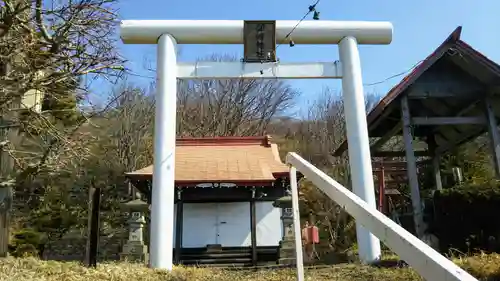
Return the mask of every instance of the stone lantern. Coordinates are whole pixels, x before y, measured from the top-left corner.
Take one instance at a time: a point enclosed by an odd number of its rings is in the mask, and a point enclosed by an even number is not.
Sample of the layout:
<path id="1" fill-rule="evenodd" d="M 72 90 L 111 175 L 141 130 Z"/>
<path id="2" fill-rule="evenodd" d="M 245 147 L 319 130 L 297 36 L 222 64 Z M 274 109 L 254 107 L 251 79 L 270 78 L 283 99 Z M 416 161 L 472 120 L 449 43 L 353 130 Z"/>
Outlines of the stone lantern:
<path id="1" fill-rule="evenodd" d="M 129 236 L 127 241 L 123 247 L 120 257 L 123 260 L 134 261 L 138 261 L 148 263 L 148 247 L 144 243 L 143 231 L 146 221 L 144 217 L 144 213 L 149 209 L 149 204 L 141 200 L 139 196 L 138 199 L 133 200 L 126 203 L 122 204 L 122 208 L 129 212 L 131 218 L 128 220 L 129 228 Z"/>
<path id="2" fill-rule="evenodd" d="M 288 265 L 292 265 L 296 263 L 295 254 L 295 246 L 294 233 L 293 220 L 292 197 L 290 196 L 285 196 L 277 199 L 273 204 L 273 206 L 282 209 L 282 214 L 281 219 L 283 223 L 284 229 L 284 234 L 282 240 L 279 247 L 279 264 Z"/>

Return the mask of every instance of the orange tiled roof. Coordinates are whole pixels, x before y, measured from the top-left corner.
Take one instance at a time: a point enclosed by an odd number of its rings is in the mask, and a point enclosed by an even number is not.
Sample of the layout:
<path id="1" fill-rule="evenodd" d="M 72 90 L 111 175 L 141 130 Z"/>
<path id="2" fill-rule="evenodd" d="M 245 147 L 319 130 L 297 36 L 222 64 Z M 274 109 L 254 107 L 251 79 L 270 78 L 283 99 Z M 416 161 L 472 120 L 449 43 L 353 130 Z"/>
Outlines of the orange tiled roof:
<path id="1" fill-rule="evenodd" d="M 261 182 L 274 181 L 277 176 L 288 173 L 288 167 L 280 161 L 277 145 L 271 143 L 269 136 L 264 137 L 228 137 L 206 138 L 178 138 L 176 144 L 176 160 L 175 179 L 177 183 L 224 182 Z M 141 169 L 127 174 L 128 177 L 147 176 L 153 175 L 153 165 Z"/>

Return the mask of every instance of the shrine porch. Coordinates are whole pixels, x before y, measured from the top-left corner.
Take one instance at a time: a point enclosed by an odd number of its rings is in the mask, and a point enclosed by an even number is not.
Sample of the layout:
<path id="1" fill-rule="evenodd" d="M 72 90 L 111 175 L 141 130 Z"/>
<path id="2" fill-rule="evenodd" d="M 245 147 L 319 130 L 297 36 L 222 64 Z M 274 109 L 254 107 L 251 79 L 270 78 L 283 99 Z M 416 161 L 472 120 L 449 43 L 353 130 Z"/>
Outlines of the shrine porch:
<path id="1" fill-rule="evenodd" d="M 174 256 L 177 263 L 186 264 L 222 264 L 255 265 L 272 262 L 277 263 L 280 243 L 283 237 L 282 209 L 274 207 L 274 201 L 285 194 L 285 189 L 281 184 L 276 186 L 264 187 L 243 186 L 229 187 L 198 187 L 192 188 L 186 187 L 177 189 L 177 199 L 175 203 L 174 238 L 173 244 L 175 245 Z"/>

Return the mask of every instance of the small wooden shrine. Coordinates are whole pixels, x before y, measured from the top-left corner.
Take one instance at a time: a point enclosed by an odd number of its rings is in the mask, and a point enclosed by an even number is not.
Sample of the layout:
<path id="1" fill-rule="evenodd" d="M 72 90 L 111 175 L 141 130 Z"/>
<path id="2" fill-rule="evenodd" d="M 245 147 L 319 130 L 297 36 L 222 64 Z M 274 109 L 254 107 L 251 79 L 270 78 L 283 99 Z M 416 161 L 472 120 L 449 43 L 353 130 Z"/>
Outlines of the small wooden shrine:
<path id="1" fill-rule="evenodd" d="M 275 262 L 279 260 L 279 247 L 284 235 L 284 227 L 282 219 L 282 208 L 272 206 L 274 201 L 286 195 L 286 191 L 289 186 L 289 169 L 280 159 L 277 145 L 272 143 L 269 136 L 258 137 L 178 138 L 176 145 L 176 157 L 175 178 L 176 194 L 174 228 L 174 258 L 180 264 L 223 264 L 256 265 L 263 262 Z M 150 166 L 127 174 L 128 178 L 139 191 L 151 202 L 153 167 Z"/>

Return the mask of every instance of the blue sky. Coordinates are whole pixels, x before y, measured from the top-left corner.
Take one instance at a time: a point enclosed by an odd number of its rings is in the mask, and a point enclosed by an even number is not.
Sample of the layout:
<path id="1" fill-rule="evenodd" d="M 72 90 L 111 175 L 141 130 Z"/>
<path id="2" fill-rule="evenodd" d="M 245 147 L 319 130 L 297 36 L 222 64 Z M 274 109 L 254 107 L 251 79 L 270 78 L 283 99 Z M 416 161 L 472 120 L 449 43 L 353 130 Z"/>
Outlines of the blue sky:
<path id="1" fill-rule="evenodd" d="M 391 76 L 408 70 L 416 63 L 428 55 L 459 25 L 463 26 L 462 39 L 496 62 L 500 62 L 500 18 L 498 14 L 500 10 L 500 0 L 420 0 L 416 1 L 402 0 L 351 0 L 347 1 L 321 0 L 316 8 L 321 14 L 321 20 L 358 20 L 391 21 L 394 26 L 393 42 L 389 45 L 360 46 L 364 83 L 372 83 L 382 81 Z M 257 0 L 247 1 L 213 0 L 186 0 L 178 1 L 156 0 L 122 0 L 118 6 L 121 19 L 249 19 L 299 20 L 315 0 Z M 337 46 L 298 45 L 292 48 L 285 46 L 279 47 L 278 56 L 282 61 L 331 61 L 339 59 Z M 121 53 L 129 60 L 128 65 L 135 73 L 150 76 L 155 74 L 146 70 L 148 63 L 154 67 L 156 50 L 154 45 L 126 45 L 120 44 Z M 229 54 L 242 57 L 243 47 L 239 45 L 182 45 L 181 60 L 190 61 L 216 53 Z M 340 80 L 296 80 L 290 82 L 302 92 L 300 103 L 306 103 L 316 97 L 325 85 L 340 91 Z M 373 86 L 365 86 L 365 92 L 383 95 L 402 78 L 402 76 Z M 150 82 L 144 78 L 135 77 L 128 80 L 141 84 Z"/>

